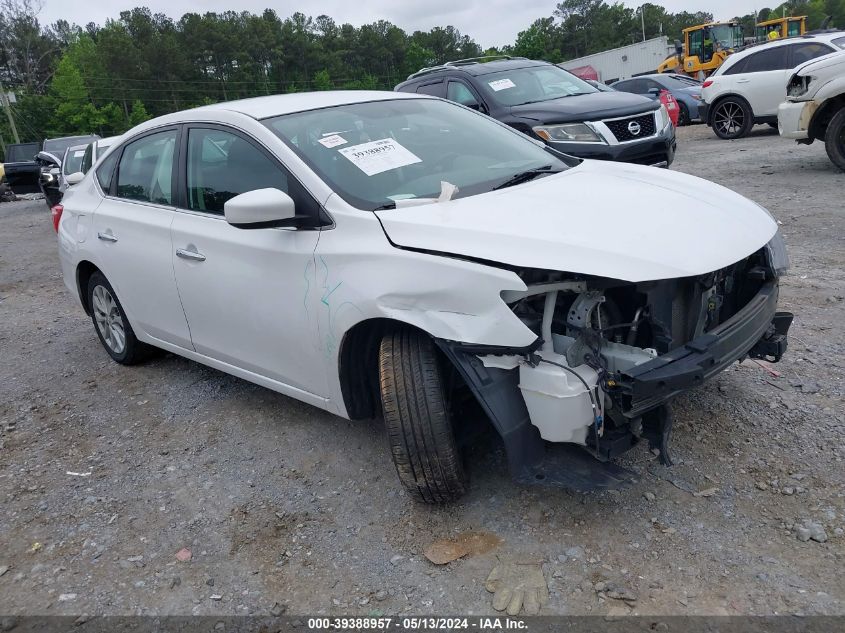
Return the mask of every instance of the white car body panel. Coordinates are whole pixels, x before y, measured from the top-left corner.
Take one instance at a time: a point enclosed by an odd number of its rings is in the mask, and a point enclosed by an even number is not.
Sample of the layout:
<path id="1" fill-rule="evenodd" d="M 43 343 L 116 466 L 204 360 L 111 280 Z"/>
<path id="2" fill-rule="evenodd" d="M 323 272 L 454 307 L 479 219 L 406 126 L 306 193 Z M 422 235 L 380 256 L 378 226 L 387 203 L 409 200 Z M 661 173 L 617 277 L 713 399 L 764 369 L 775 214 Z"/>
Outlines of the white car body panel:
<path id="1" fill-rule="evenodd" d="M 190 327 L 190 338 L 196 352 L 232 365 L 239 365 L 249 371 L 321 396 L 325 396 L 325 370 L 302 360 L 314 351 L 303 333 L 308 331 L 308 296 L 303 297 L 302 286 L 306 270 L 312 268 L 319 232 L 277 229 L 243 230 L 233 227 L 221 216 L 185 212 L 175 214 L 172 226 L 173 248 L 168 249 L 182 307 Z M 173 256 L 174 249 L 202 253 L 204 262 Z"/>
<path id="2" fill-rule="evenodd" d="M 112 146 L 77 185 L 68 190 L 59 227 L 59 252 L 66 285 L 77 297 L 76 270 L 84 260 L 100 268 L 111 282 L 139 339 L 347 417 L 338 370 L 342 341 L 352 327 L 371 319 L 389 319 L 415 326 L 437 338 L 470 343 L 526 348 L 538 339 L 501 298 L 502 291 L 525 291 L 525 283 L 512 271 L 464 259 L 397 248 L 394 244 L 504 263 L 568 271 L 627 280 L 664 279 L 713 271 L 742 259 L 762 247 L 776 233 L 776 224 L 763 208 L 719 186 L 690 176 L 615 163 L 589 162 L 563 173 L 499 191 L 443 203 L 374 213 L 354 208 L 337 195 L 288 147 L 256 118 L 339 104 L 384 99 L 428 98 L 406 93 L 332 92 L 259 98 L 168 115 L 140 125 L 125 135 L 124 140 L 158 127 L 186 122 L 207 122 L 231 126 L 254 139 L 283 163 L 330 215 L 334 224 L 317 231 L 270 229 L 238 230 L 222 219 L 182 209 L 118 200 L 104 195 L 96 181 L 96 166 L 119 145 Z M 176 249 L 196 250 L 207 258 L 202 263 L 177 257 Z M 98 239 L 98 233 L 119 238 L 117 242 Z"/>
<path id="3" fill-rule="evenodd" d="M 729 56 L 725 62 L 710 78 L 711 85 L 702 88 L 701 96 L 707 104 L 714 104 L 721 96 L 729 94 L 738 95 L 745 99 L 751 107 L 755 117 L 771 117 L 777 115 L 780 103 L 784 101 L 785 89 L 788 80 L 795 72 L 794 68 L 787 69 L 733 74 L 725 74 L 731 67 L 743 59 L 765 49 L 809 42 L 817 42 L 826 44 L 836 49 L 837 45 L 831 40 L 843 37 L 841 32 L 837 34 L 824 34 L 779 40 L 751 47 Z M 826 56 L 817 58 L 801 65 L 813 64 L 820 60 L 835 56 L 839 53 L 832 53 Z"/>
<path id="4" fill-rule="evenodd" d="M 778 229 L 775 221 L 756 204 L 729 190 L 698 178 L 629 164 L 586 161 L 579 166 L 557 175 L 537 179 L 520 186 L 440 204 L 376 212 L 392 242 L 406 247 L 457 254 L 523 267 L 540 268 L 601 276 L 633 282 L 697 275 L 722 268 L 765 245 Z M 700 244 L 711 244 L 715 248 L 700 248 Z"/>
<path id="5" fill-rule="evenodd" d="M 829 100 L 845 93 L 845 51 L 818 58 L 806 63 L 796 69 L 793 76 L 810 77 L 806 93 L 795 97 L 787 96 L 786 101 L 780 104 L 778 111 L 778 128 L 781 136 L 795 140 L 808 138 L 810 126 L 815 112 Z"/>

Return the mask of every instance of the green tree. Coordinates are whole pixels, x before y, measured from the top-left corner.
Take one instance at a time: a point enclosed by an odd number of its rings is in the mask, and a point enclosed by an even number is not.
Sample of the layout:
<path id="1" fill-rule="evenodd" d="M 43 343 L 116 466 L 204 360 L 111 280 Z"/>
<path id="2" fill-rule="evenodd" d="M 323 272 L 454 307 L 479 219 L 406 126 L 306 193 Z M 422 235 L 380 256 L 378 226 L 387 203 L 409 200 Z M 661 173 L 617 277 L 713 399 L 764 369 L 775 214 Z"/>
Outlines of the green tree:
<path id="1" fill-rule="evenodd" d="M 324 70 L 319 70 L 314 76 L 312 84 L 312 89 L 319 91 L 324 91 L 333 89 L 333 85 L 328 71 Z"/>

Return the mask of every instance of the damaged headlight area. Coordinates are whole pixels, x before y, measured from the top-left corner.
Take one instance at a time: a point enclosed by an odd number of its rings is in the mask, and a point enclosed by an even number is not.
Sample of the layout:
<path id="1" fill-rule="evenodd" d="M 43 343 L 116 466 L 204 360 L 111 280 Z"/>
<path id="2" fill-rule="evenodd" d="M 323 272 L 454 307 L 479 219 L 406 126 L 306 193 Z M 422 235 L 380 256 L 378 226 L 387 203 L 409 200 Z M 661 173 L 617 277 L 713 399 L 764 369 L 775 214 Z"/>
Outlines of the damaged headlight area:
<path id="1" fill-rule="evenodd" d="M 568 124 L 541 126 L 537 126 L 533 127 L 533 131 L 542 139 L 549 142 L 567 142 L 590 143 L 603 143 L 604 141 L 599 134 L 588 125 L 584 123 L 572 123 Z"/>
<path id="2" fill-rule="evenodd" d="M 789 269 L 790 263 L 787 250 L 781 233 L 779 230 L 766 246 L 766 251 L 769 264 L 771 268 L 778 277 L 785 275 Z"/>
<path id="3" fill-rule="evenodd" d="M 787 96 L 793 98 L 798 98 L 803 96 L 808 92 L 810 84 L 813 78 L 810 76 L 802 76 L 795 73 L 789 81 L 787 85 Z"/>
<path id="4" fill-rule="evenodd" d="M 786 333 L 792 318 L 788 313 L 776 313 L 778 267 L 789 263 L 778 235 L 769 245 L 729 267 L 700 276 L 637 283 L 539 270 L 516 270 L 527 286 L 525 291 L 504 291 L 501 296 L 517 317 L 538 336 L 535 345 L 519 350 L 479 348 L 441 343 L 505 440 L 515 478 L 527 481 L 532 478 L 577 488 L 609 487 L 623 475 L 607 461 L 645 440 L 659 451 L 664 464 L 672 464 L 668 446 L 672 423 L 668 403 L 676 394 L 701 384 L 731 363 L 748 356 L 777 360 L 786 348 Z M 605 466 L 601 473 L 573 475 L 571 467 L 550 462 L 541 446 L 548 443 L 579 445 Z"/>

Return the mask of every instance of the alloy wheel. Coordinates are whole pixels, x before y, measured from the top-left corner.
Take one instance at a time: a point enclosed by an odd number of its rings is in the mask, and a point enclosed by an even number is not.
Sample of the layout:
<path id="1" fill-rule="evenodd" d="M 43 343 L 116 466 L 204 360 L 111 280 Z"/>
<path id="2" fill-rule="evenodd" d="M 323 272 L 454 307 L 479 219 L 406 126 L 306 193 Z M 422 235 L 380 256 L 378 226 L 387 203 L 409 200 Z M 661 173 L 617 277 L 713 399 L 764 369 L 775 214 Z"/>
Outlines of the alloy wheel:
<path id="1" fill-rule="evenodd" d="M 109 289 L 101 285 L 94 286 L 92 294 L 94 317 L 99 332 L 108 348 L 115 354 L 122 354 L 126 345 L 126 335 L 122 316 L 119 308 Z"/>
<path id="2" fill-rule="evenodd" d="M 734 137 L 740 135 L 745 125 L 745 113 L 740 105 L 733 101 L 729 101 L 720 105 L 717 109 L 714 115 L 714 127 L 716 127 L 723 133 L 725 137 Z"/>

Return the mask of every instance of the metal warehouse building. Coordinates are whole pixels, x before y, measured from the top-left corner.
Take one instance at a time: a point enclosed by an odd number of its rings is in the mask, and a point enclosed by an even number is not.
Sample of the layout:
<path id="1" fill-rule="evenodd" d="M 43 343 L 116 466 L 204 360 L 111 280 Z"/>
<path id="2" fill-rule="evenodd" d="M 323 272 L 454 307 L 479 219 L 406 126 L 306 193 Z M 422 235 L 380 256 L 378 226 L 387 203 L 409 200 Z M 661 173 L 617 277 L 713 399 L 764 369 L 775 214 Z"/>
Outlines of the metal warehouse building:
<path id="1" fill-rule="evenodd" d="M 566 70 L 580 69 L 588 66 L 593 68 L 598 76 L 599 81 L 607 83 L 641 74 L 655 72 L 659 64 L 669 55 L 674 53 L 674 46 L 670 45 L 666 35 L 651 39 L 564 62 L 558 65 Z"/>

